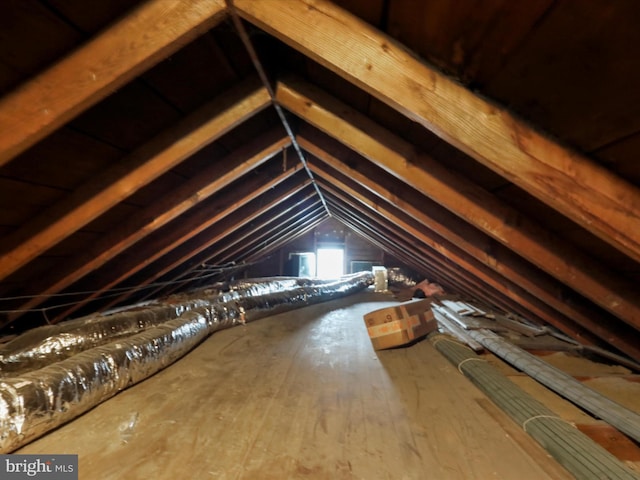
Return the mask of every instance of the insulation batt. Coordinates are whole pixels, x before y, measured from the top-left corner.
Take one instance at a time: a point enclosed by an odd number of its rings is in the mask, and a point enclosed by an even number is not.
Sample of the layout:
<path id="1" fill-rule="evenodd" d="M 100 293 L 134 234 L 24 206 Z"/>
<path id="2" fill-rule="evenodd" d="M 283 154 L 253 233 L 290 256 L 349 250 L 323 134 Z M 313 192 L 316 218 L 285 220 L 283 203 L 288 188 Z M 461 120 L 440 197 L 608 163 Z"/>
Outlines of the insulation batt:
<path id="1" fill-rule="evenodd" d="M 407 289 L 415 286 L 418 282 L 414 279 L 407 272 L 402 269 L 398 267 L 388 268 L 387 271 L 388 281 L 389 285 L 398 288 L 403 288 Z"/>
<path id="2" fill-rule="evenodd" d="M 71 326 L 60 325 L 60 332 L 45 327 L 42 333 L 31 333 L 25 337 L 33 342 L 18 338 L 11 343 L 19 346 L 20 352 L 4 352 L 5 356 L 15 355 L 17 362 L 30 365 L 30 370 L 0 378 L 0 453 L 8 453 L 78 416 L 126 388 L 154 374 L 183 356 L 215 331 L 281 312 L 355 293 L 373 284 L 373 274 L 365 272 L 330 281 L 303 279 L 277 279 L 239 282 L 225 292 L 209 292 L 199 299 L 193 296 L 205 293 L 206 289 L 186 295 L 174 296 L 147 308 L 121 312 L 105 317 L 91 317 L 70 322 Z M 121 319 L 125 325 L 119 326 L 116 319 Z"/>

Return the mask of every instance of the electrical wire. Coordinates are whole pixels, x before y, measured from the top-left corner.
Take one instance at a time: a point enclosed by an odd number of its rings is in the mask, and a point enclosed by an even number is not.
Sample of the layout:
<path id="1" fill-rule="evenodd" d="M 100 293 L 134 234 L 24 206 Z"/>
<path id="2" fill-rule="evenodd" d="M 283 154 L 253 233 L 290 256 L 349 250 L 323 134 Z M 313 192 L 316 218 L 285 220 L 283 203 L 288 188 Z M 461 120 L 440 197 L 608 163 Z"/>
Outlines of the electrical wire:
<path id="1" fill-rule="evenodd" d="M 53 305 L 53 306 L 29 309 L 10 309 L 4 310 L 0 309 L 0 314 L 7 313 L 21 313 L 38 312 L 46 314 L 46 312 L 54 309 L 72 306 L 82 303 L 89 303 L 98 300 L 110 298 L 120 295 L 124 292 L 128 292 L 132 293 L 145 290 L 151 288 L 183 284 L 199 279 L 204 279 L 212 277 L 226 270 L 239 267 L 237 265 L 232 267 L 221 268 L 214 270 L 209 270 L 208 275 L 196 275 L 185 279 L 162 282 L 156 282 L 143 286 L 114 288 L 109 290 L 103 295 L 90 299 L 84 299 L 72 302 Z M 101 290 L 93 290 L 95 291 L 71 292 L 62 294 L 50 295 L 52 297 L 57 296 L 87 295 L 101 292 Z M 0 299 L 0 301 L 15 299 L 21 299 L 41 297 L 48 297 L 49 295 L 37 295 L 35 296 L 11 297 Z"/>
<path id="2" fill-rule="evenodd" d="M 86 291 L 81 291 L 57 293 L 45 294 L 39 294 L 16 296 L 4 297 L 0 298 L 0 302 L 18 300 L 25 300 L 35 298 L 50 298 L 81 295 L 88 295 L 101 292 L 103 290 L 88 290 Z M 125 292 L 130 291 L 137 287 L 119 287 L 117 288 L 109 289 L 109 292 Z M 173 283 L 179 283 L 170 281 L 168 282 L 158 282 L 150 284 L 146 287 L 169 285 Z M 237 267 L 235 264 L 234 266 L 224 267 L 220 267 L 210 266 L 213 268 L 217 268 L 219 273 L 225 270 L 230 270 Z M 0 312 L 4 312 L 2 309 Z"/>

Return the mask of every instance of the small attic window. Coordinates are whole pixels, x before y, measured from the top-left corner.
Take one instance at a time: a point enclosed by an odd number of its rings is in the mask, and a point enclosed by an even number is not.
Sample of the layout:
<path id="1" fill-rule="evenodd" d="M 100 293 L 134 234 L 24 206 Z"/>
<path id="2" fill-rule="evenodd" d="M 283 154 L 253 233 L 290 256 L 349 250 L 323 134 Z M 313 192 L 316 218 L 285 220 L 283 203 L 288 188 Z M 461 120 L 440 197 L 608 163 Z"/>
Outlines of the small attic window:
<path id="1" fill-rule="evenodd" d="M 316 257 L 317 259 L 317 274 L 318 278 L 337 278 L 344 275 L 344 248 L 318 248 Z"/>

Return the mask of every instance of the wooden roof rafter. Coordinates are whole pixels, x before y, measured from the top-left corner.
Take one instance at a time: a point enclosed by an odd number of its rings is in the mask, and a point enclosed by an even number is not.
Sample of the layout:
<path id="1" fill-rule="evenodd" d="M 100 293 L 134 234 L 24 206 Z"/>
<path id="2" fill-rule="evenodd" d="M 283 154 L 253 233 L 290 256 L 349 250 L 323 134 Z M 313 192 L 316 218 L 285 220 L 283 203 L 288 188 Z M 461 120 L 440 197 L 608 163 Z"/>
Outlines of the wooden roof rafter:
<path id="1" fill-rule="evenodd" d="M 111 297 L 115 285 L 150 286 L 157 279 L 190 275 L 206 256 L 220 262 L 258 260 L 328 216 L 334 216 L 377 246 L 425 274 L 437 276 L 453 288 L 481 296 L 484 290 L 496 304 L 541 319 L 579 337 L 586 330 L 628 354 L 639 358 L 640 301 L 633 281 L 640 273 L 639 189 L 630 184 L 640 171 L 628 161 L 635 147 L 625 138 L 638 124 L 633 108 L 611 107 L 603 129 L 591 118 L 588 127 L 553 131 L 567 142 L 593 131 L 625 144 L 627 158 L 619 168 L 600 157 L 600 164 L 546 137 L 514 115 L 444 76 L 408 51 L 430 35 L 417 34 L 405 48 L 392 38 L 395 28 L 419 29 L 422 25 L 391 5 L 384 9 L 361 2 L 348 5 L 351 14 L 330 0 L 246 0 L 180 1 L 167 6 L 160 0 L 147 0 L 103 30 L 85 30 L 94 37 L 63 58 L 35 49 L 34 66 L 55 63 L 0 100 L 0 162 L 4 204 L 11 206 L 11 197 L 36 192 L 0 220 L 5 256 L 0 259 L 0 293 L 45 295 L 29 300 L 4 299 L 21 308 L 56 306 L 46 295 L 94 291 L 70 309 L 56 309 L 56 320 L 145 295 L 141 291 Z M 208 184 L 197 176 L 207 165 L 204 155 L 190 156 L 209 140 L 216 160 L 226 152 L 241 156 L 244 139 L 272 127 L 283 108 L 292 114 L 281 123 L 294 150 L 313 154 L 319 199 L 328 198 L 323 216 L 267 222 L 267 215 L 280 215 L 285 205 L 260 210 L 275 197 L 245 174 L 254 191 L 227 188 L 234 172 Z M 213 95 L 219 95 L 221 118 L 228 114 L 228 128 L 203 136 L 185 127 L 192 115 L 145 145 L 140 144 Z M 496 65 L 473 79 L 474 61 L 495 60 L 496 47 L 479 46 L 459 67 L 474 81 L 494 74 L 508 82 L 510 69 Z M 72 6 L 52 13 L 55 25 L 68 21 L 56 51 L 67 52 L 81 40 L 67 35 L 84 13 Z M 87 159 L 71 162 L 78 169 L 73 180 L 46 177 L 78 145 L 87 146 Z M 296 169 L 289 170 L 284 149 L 283 174 L 276 195 L 305 183 L 293 172 L 308 168 L 303 154 Z M 261 79 L 225 107 L 223 89 L 252 75 L 253 64 Z M 240 175 L 255 171 L 273 181 L 276 168 L 266 159 L 253 158 L 234 173 Z M 516 110 L 518 98 L 509 97 L 510 87 L 499 83 L 480 90 Z M 29 70 L 4 77 L 7 52 L 0 50 L 0 86 L 25 78 Z M 340 142 L 350 158 L 342 163 L 333 155 L 323 135 Z M 487 39 L 498 44 L 481 20 L 472 32 L 474 46 Z M 534 9 L 521 8 L 523 26 L 545 21 Z M 528 32 L 509 25 L 506 40 L 526 43 Z M 505 7 L 496 5 L 486 17 L 505 20 Z M 468 9 L 450 20 L 457 29 L 463 28 Z M 125 12 L 125 4 L 108 7 L 110 20 Z M 547 128 L 572 115 L 569 110 L 557 112 Z M 200 275 L 188 283 L 154 290 L 158 293 L 204 281 Z M 257 38 L 268 40 L 255 51 L 246 29 Z M 378 18 L 390 35 L 379 32 L 370 18 Z M 452 36 L 433 33 L 447 49 Z M 183 68 L 195 82 L 177 82 Z M 630 35 L 626 33 L 605 46 L 612 49 Z M 612 7 L 619 20 L 630 8 Z M 317 83 L 318 87 L 288 75 L 292 72 Z M 32 167 L 42 157 L 49 164 L 43 169 Z M 433 61 L 433 49 L 416 49 Z M 417 146 L 433 149 L 433 158 L 420 152 Z M 103 168 L 109 163 L 121 162 L 122 170 Z M 24 317 L 26 327 L 37 315 L 31 312 Z M 593 142 L 586 142 L 575 144 L 586 152 Z M 573 11 L 553 7 L 560 17 Z M 631 91 L 612 96 L 619 103 Z M 128 117 L 130 105 L 142 115 Z M 541 103 L 554 106 L 552 94 Z M 510 55 L 521 56 L 512 42 Z M 0 318 L 15 321 L 19 313 Z M 224 17 L 233 21 L 217 27 Z M 532 57 L 545 55 L 544 47 Z M 385 123 L 385 130 L 370 119 Z"/>
<path id="2" fill-rule="evenodd" d="M 268 203 L 274 192 L 280 194 L 281 187 L 286 191 L 299 185 L 300 179 L 295 178 L 301 168 L 297 165 L 291 165 L 283 171 L 280 165 L 274 165 L 264 173 L 269 180 L 259 176 L 243 179 L 242 184 L 233 190 L 232 194 L 220 198 L 216 197 L 184 215 L 126 251 L 115 260 L 104 267 L 98 278 L 94 278 L 92 283 L 100 286 L 102 293 L 108 292 L 110 288 L 124 283 L 130 285 L 129 292 L 118 296 L 107 305 L 111 306 L 120 303 L 131 294 L 137 282 L 145 286 L 157 279 L 149 280 L 149 276 L 144 276 L 131 283 L 130 278 L 136 278 L 136 274 L 152 269 L 159 269 L 175 261 L 196 242 L 189 241 L 200 234 L 203 240 L 211 237 L 215 225 L 237 212 L 242 207 L 259 197 Z"/>
<path id="3" fill-rule="evenodd" d="M 378 212 L 371 214 L 365 206 L 360 205 L 358 201 L 339 191 L 325 180 L 322 187 L 334 198 L 333 208 L 340 211 L 339 218 L 351 227 L 371 240 L 376 239 L 384 249 L 403 261 L 420 271 L 425 273 L 430 281 L 436 281 L 449 291 L 456 292 L 464 292 L 468 295 L 479 295 L 482 291 L 486 298 L 492 298 L 497 306 L 504 308 L 509 308 L 510 304 L 506 299 L 495 294 L 491 287 L 479 281 L 473 272 L 464 271 L 464 267 L 459 266 L 423 241 L 422 237 L 416 237 L 412 235 L 407 240 L 405 232 L 401 234 L 395 233 L 397 229 L 392 220 L 386 218 Z M 369 214 L 370 224 L 365 224 L 361 219 Z M 514 302 L 513 307 L 517 306 Z"/>
<path id="4" fill-rule="evenodd" d="M 263 260 L 265 256 L 271 255 L 279 249 L 302 236 L 312 230 L 330 217 L 327 215 L 323 214 L 311 219 L 298 226 L 286 236 L 279 236 L 274 238 L 273 242 L 262 250 L 256 251 L 250 254 L 245 258 L 245 262 L 250 263 L 257 261 Z"/>
<path id="5" fill-rule="evenodd" d="M 348 195 L 368 210 L 364 210 L 350 202 L 350 206 L 370 218 L 380 218 L 380 222 L 388 220 L 401 228 L 404 233 L 412 236 L 414 241 L 423 243 L 431 249 L 464 269 L 466 274 L 479 279 L 481 283 L 481 288 L 466 286 L 462 291 L 474 292 L 481 299 L 482 292 L 495 291 L 499 294 L 493 299 L 496 304 L 500 304 L 500 297 L 514 300 L 508 308 L 517 311 L 523 306 L 529 315 L 539 319 L 545 323 L 553 325 L 575 338 L 591 341 L 585 329 L 634 358 L 640 354 L 640 350 L 635 343 L 629 340 L 629 332 L 624 333 L 611 322 L 598 318 L 598 314 L 587 307 L 582 308 L 578 305 L 566 305 L 555 299 L 545 289 L 531 281 L 520 277 L 515 281 L 504 275 L 492 270 L 468 252 L 476 248 L 463 240 L 461 243 L 447 241 L 423 223 L 415 226 L 424 215 L 414 210 L 406 211 L 406 220 L 400 212 L 402 207 L 369 192 L 369 195 L 357 190 L 336 176 L 332 171 L 315 162 L 310 162 L 312 168 L 318 177 L 324 178 L 344 195 Z M 330 192 L 333 187 L 325 186 Z M 341 195 L 334 191 L 335 196 Z"/>
<path id="6" fill-rule="evenodd" d="M 155 282 L 184 265 L 189 265 L 188 271 L 207 261 L 206 253 L 207 249 L 219 242 L 236 230 L 245 222 L 250 221 L 286 202 L 310 185 L 310 180 L 297 177 L 291 177 L 287 180 L 278 182 L 278 188 L 273 189 L 273 184 L 257 197 L 253 194 L 228 206 L 220 212 L 210 216 L 205 229 L 198 229 L 197 234 L 182 238 L 170 246 L 171 250 L 167 257 L 161 262 L 156 262 L 145 269 L 144 275 L 136 278 L 135 285 L 144 286 Z M 122 294 L 110 302 L 107 308 L 125 301 L 133 292 Z M 144 298 L 153 298 L 163 287 L 150 291 Z M 182 275 L 173 275 L 167 281 L 173 282 L 179 280 Z M 292 166 L 298 176 L 302 173 L 298 166 Z M 257 199 L 261 204 L 253 205 Z"/>
<path id="7" fill-rule="evenodd" d="M 640 222 L 640 190 L 577 153 L 550 140 L 511 114 L 452 81 L 439 72 L 423 63 L 398 43 L 378 30 L 326 0 L 279 0 L 276 8 L 272 2 L 255 2 L 251 0 L 234 0 L 234 7 L 240 16 L 308 56 L 435 133 L 443 139 L 531 193 L 636 260 L 640 260 L 640 230 L 628 226 Z"/>
<path id="8" fill-rule="evenodd" d="M 278 85 L 277 98 L 282 105 L 303 119 L 349 147 L 487 234 L 526 259 L 636 328 L 640 328 L 640 305 L 632 287 L 571 246 L 566 245 L 558 238 L 475 184 L 451 172 L 424 154 L 416 153 L 416 148 L 334 98 L 302 81 L 281 80 Z"/>
<path id="9" fill-rule="evenodd" d="M 358 213 L 358 218 L 368 217 L 374 221 L 373 232 L 386 231 L 392 244 L 397 245 L 403 250 L 420 259 L 433 273 L 431 279 L 454 286 L 454 291 L 465 292 L 478 298 L 482 298 L 483 294 L 505 309 L 524 309 L 530 304 L 521 295 L 513 294 L 507 286 L 505 279 L 490 276 L 482 265 L 475 264 L 463 251 L 453 251 L 455 247 L 443 245 L 438 239 L 433 239 L 429 233 L 418 228 L 409 222 L 409 218 L 402 218 L 402 213 L 381 207 L 377 202 L 359 193 L 325 170 L 325 176 L 332 185 L 324 185 L 337 198 L 347 205 L 351 211 Z M 398 226 L 402 226 L 402 234 L 392 233 Z M 535 310 L 530 308 L 525 311 L 530 315 L 535 315 Z M 332 186 L 340 186 L 340 191 Z M 410 235 L 410 239 L 404 238 Z M 504 295 L 508 292 L 512 295 Z"/>
<path id="10" fill-rule="evenodd" d="M 320 201 L 318 197 L 311 192 L 295 199 L 295 204 L 282 205 L 279 210 L 265 212 L 251 224 L 246 224 L 232 235 L 227 236 L 217 250 L 211 252 L 211 256 L 208 260 L 212 260 L 216 263 L 224 264 L 231 261 L 241 261 L 256 250 L 262 250 L 280 236 L 286 237 L 290 230 L 296 228 L 300 222 L 307 220 L 309 216 L 315 216 Z"/>
<path id="11" fill-rule="evenodd" d="M 20 316 L 19 311 L 26 311 L 46 301 L 48 294 L 55 294 L 101 266 L 124 251 L 233 182 L 252 171 L 258 166 L 266 162 L 289 145 L 289 139 L 278 128 L 267 132 L 213 165 L 165 196 L 122 224 L 118 228 L 102 238 L 87 251 L 80 252 L 72 260 L 66 260 L 47 277 L 35 278 L 28 283 L 32 291 L 38 292 L 38 296 L 16 305 L 16 313 L 7 315 L 5 322 L 11 322 Z M 139 264 L 143 265 L 158 252 L 154 248 L 151 255 L 144 255 L 144 260 L 137 259 Z M 191 233 L 198 228 L 203 228 L 201 224 L 192 228 Z"/>
<path id="12" fill-rule="evenodd" d="M 555 319 L 553 325 L 557 325 L 566 333 L 572 335 L 587 344 L 595 344 L 599 342 L 593 334 L 580 325 L 574 323 L 569 319 L 563 318 L 543 303 L 536 303 L 532 311 L 524 305 L 531 305 L 526 301 L 522 304 L 517 301 L 530 295 L 521 288 L 512 295 L 506 296 L 498 290 L 494 289 L 491 285 L 476 281 L 470 283 L 468 279 L 451 277 L 451 271 L 445 275 L 445 279 L 437 278 L 440 282 L 452 291 L 464 292 L 468 295 L 489 299 L 494 305 L 507 311 L 512 311 L 532 320 L 545 323 L 545 318 Z M 408 246 L 406 251 L 411 252 L 410 256 L 414 258 L 413 262 L 406 265 L 412 265 L 419 270 L 429 272 L 431 268 L 428 260 L 423 257 L 424 250 L 416 250 L 415 247 Z M 355 230 L 358 230 L 358 221 L 351 212 L 351 209 L 347 210 L 330 203 L 336 211 L 335 215 Z M 379 235 L 377 230 L 373 229 L 364 235 L 371 239 L 375 239 Z M 394 248 L 392 244 L 388 244 L 383 247 L 390 251 Z M 439 273 L 432 273 L 434 279 Z M 398 258 L 403 259 L 402 251 Z"/>
<path id="13" fill-rule="evenodd" d="M 470 272 L 464 272 L 463 267 L 455 265 L 450 260 L 436 252 L 426 249 L 424 243 L 419 237 L 415 237 L 411 232 L 398 231 L 397 226 L 393 224 L 393 219 L 387 218 L 374 207 L 367 211 L 368 206 L 363 207 L 361 201 L 353 196 L 351 191 L 343 189 L 344 185 L 331 176 L 321 175 L 324 190 L 331 194 L 342 210 L 343 217 L 352 217 L 352 224 L 357 225 L 362 230 L 371 232 L 387 245 L 386 250 L 391 245 L 395 246 L 392 251 L 396 256 L 401 252 L 405 252 L 419 260 L 422 269 L 430 275 L 430 280 L 456 286 L 455 291 L 471 291 L 471 279 L 475 275 Z M 467 274 L 467 279 L 463 274 Z"/>
<path id="14" fill-rule="evenodd" d="M 411 268 L 424 273 L 433 277 L 434 274 L 429 265 L 423 262 L 418 258 L 401 249 L 395 244 L 368 225 L 363 225 L 362 222 L 354 218 L 353 212 L 349 212 L 348 207 L 341 203 L 339 199 L 334 199 L 330 192 L 325 192 L 333 213 L 333 217 L 337 219 L 347 226 L 357 234 L 382 250 L 396 257 L 406 265 Z"/>
<path id="15" fill-rule="evenodd" d="M 163 0 L 150 0 L 98 35 L 77 50 L 2 99 L 0 103 L 0 165 L 7 162 L 90 106 L 94 104 L 156 63 L 220 22 L 226 14 L 226 6 L 223 0 L 198 0 L 168 4 Z"/>
<path id="16" fill-rule="evenodd" d="M 351 158 L 348 166 L 336 157 L 347 156 L 341 149 L 329 148 L 335 152 L 329 154 L 326 139 L 321 148 L 317 143 L 321 138 L 313 139 L 313 131 L 301 129 L 298 140 L 301 146 L 321 162 L 365 189 L 371 195 L 366 195 L 343 183 L 333 175 L 331 181 L 376 211 L 396 220 L 407 234 L 413 229 L 391 212 L 399 208 L 421 224 L 421 232 L 414 231 L 414 238 L 427 234 L 438 239 L 439 246 L 431 245 L 459 265 L 465 265 L 471 274 L 481 269 L 485 285 L 495 285 L 496 278 L 504 276 L 509 286 L 501 291 L 502 296 L 513 296 L 516 291 L 525 291 L 517 295 L 525 305 L 533 302 L 540 308 L 541 301 L 575 323 L 587 328 L 599 337 L 632 357 L 640 355 L 640 350 L 629 340 L 630 328 L 611 328 L 615 324 L 609 316 L 578 296 L 564 293 L 561 283 L 543 273 L 520 257 L 425 197 L 412 196 L 412 201 L 405 201 L 401 194 L 386 190 L 379 176 L 370 177 L 367 167 Z M 551 324 L 557 324 L 556 319 L 545 310 L 536 316 Z M 311 163 L 317 174 L 323 172 L 326 177 L 329 171 L 312 159 Z M 468 262 L 467 255 L 480 265 Z M 460 254 L 460 249 L 465 253 L 464 258 Z"/>
<path id="17" fill-rule="evenodd" d="M 264 218 L 272 215 L 276 217 L 281 217 L 291 210 L 288 205 L 282 205 L 274 211 L 262 212 L 259 226 L 248 228 L 259 232 L 255 239 L 252 238 L 249 244 L 238 247 L 233 258 L 229 253 L 225 256 L 219 256 L 228 249 L 225 245 L 211 244 L 202 255 L 202 264 L 209 262 L 225 265 L 232 257 L 235 264 L 250 263 L 249 257 L 253 262 L 254 255 L 265 256 L 281 242 L 287 242 L 300 231 L 306 229 L 324 219 L 328 218 L 326 207 L 317 196 L 317 192 L 314 187 L 314 192 L 307 198 L 305 206 L 291 218 L 277 219 Z M 247 240 L 246 229 L 238 228 L 222 241 L 236 244 L 243 239 Z M 188 274 L 192 273 L 198 263 L 183 270 L 174 280 L 178 280 Z M 164 295 L 174 290 L 173 288 L 159 292 Z M 304 203 L 303 199 L 295 203 Z M 197 278 L 194 282 L 198 282 Z"/>
<path id="18" fill-rule="evenodd" d="M 270 98 L 267 92 L 255 79 L 251 79 L 212 101 L 136 150 L 122 160 L 80 187 L 73 193 L 44 211 L 30 222 L 4 239 L 1 244 L 5 252 L 0 259 L 0 279 L 5 278 L 28 262 L 84 226 L 143 186 L 149 183 L 191 155 L 212 142 L 248 118 L 270 105 Z"/>
<path id="19" fill-rule="evenodd" d="M 300 202 L 300 209 L 290 218 L 279 218 L 291 212 L 280 211 L 277 215 L 279 219 L 269 220 L 249 231 L 256 234 L 255 239 L 251 237 L 251 242 L 247 244 L 239 244 L 246 233 L 240 237 L 233 240 L 236 249 L 231 250 L 227 247 L 214 253 L 209 259 L 215 262 L 224 264 L 234 258 L 241 262 L 246 262 L 248 258 L 259 258 L 259 256 L 268 256 L 272 245 L 283 239 L 289 242 L 290 237 L 296 232 L 321 218 L 328 218 L 325 205 L 318 199 L 317 194 L 315 199 Z"/>

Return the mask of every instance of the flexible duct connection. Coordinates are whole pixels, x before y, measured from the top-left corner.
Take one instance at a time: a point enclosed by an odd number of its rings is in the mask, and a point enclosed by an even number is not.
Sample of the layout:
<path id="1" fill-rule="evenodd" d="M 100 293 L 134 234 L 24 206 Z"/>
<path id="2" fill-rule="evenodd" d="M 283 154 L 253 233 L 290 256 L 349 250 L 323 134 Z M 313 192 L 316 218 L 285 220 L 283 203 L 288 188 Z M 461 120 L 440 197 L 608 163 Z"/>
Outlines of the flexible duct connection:
<path id="1" fill-rule="evenodd" d="M 134 309 L 105 316 L 98 315 L 71 320 L 60 324 L 40 327 L 26 332 L 4 345 L 0 346 L 0 378 L 43 367 L 54 362 L 59 361 L 91 348 L 111 342 L 119 338 L 124 338 L 178 317 L 183 313 L 206 303 L 200 302 L 190 302 L 177 305 L 155 305 L 144 308 Z"/>
<path id="2" fill-rule="evenodd" d="M 122 329 L 115 328 L 113 335 L 107 336 L 108 330 L 114 326 L 112 317 L 121 318 L 123 312 L 105 317 L 109 322 L 98 327 L 96 318 L 86 319 L 86 336 L 94 336 L 94 328 L 105 334 L 98 339 L 104 343 L 71 355 L 59 340 L 38 338 L 35 352 L 44 344 L 61 347 L 57 352 L 55 347 L 37 359 L 40 363 L 46 356 L 51 363 L 47 366 L 0 379 L 0 453 L 8 453 L 85 412 L 124 389 L 152 375 L 184 355 L 215 331 L 266 316 L 354 293 L 373 284 L 372 273 L 361 273 L 335 281 L 325 282 L 299 279 L 291 283 L 284 281 L 277 288 L 272 282 L 257 282 L 252 285 L 243 283 L 242 288 L 206 299 L 189 299 L 182 303 L 176 303 L 180 296 L 175 296 L 168 299 L 178 316 L 141 329 L 123 338 Z M 78 348 L 90 345 L 91 341 L 73 343 Z M 80 320 L 73 335 L 81 335 Z M 253 291 L 258 295 L 241 296 Z M 285 291 L 273 291 L 286 285 Z"/>
<path id="3" fill-rule="evenodd" d="M 0 452 L 7 453 L 74 418 L 126 388 L 159 371 L 188 352 L 208 335 L 207 314 L 202 309 L 185 313 L 181 318 L 168 321 L 164 324 L 149 329 L 124 340 L 93 348 L 62 361 L 34 371 L 0 381 Z"/>
<path id="4" fill-rule="evenodd" d="M 120 338 L 125 338 L 172 319 L 178 318 L 182 314 L 195 308 L 233 301 L 245 301 L 252 296 L 259 299 L 253 303 L 255 309 L 261 307 L 260 302 L 265 302 L 266 308 L 277 299 L 264 299 L 267 294 L 286 297 L 277 301 L 281 303 L 286 300 L 288 295 L 295 295 L 298 288 L 310 288 L 333 289 L 332 282 L 293 277 L 273 277 L 219 284 L 190 292 L 174 295 L 143 306 L 136 306 L 107 315 L 98 314 L 67 321 L 56 325 L 40 327 L 26 332 L 15 339 L 0 347 L 0 377 L 12 376 L 60 361 L 88 349 L 108 343 Z M 347 280 L 355 277 L 343 277 Z"/>

